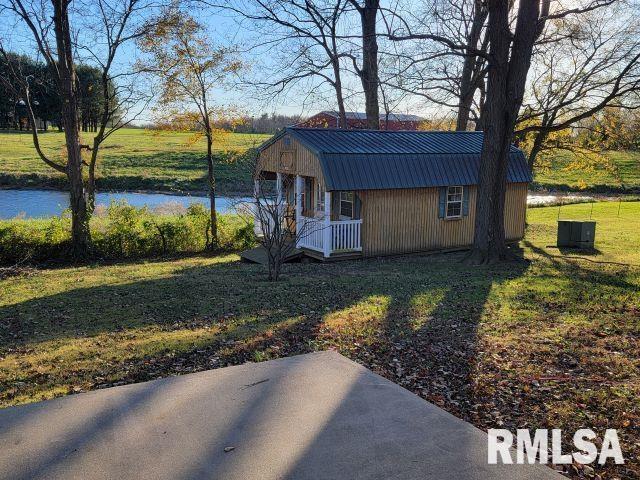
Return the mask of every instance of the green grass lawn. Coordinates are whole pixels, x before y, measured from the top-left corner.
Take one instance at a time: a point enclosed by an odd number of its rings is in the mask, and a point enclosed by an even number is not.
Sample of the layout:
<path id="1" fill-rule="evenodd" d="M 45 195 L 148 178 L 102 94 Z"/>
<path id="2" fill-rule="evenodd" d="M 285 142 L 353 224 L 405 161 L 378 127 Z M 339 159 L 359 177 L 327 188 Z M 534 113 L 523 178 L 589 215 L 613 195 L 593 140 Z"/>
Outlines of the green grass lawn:
<path id="1" fill-rule="evenodd" d="M 597 261 L 630 263 L 640 266 L 640 207 L 638 202 L 626 202 L 596 202 L 540 208 L 529 208 L 527 212 L 527 220 L 529 224 L 526 238 L 524 243 L 531 242 L 539 247 L 546 247 L 547 252 L 554 255 L 577 256 Z M 595 250 L 590 252 L 568 250 L 561 252 L 552 246 L 556 244 L 557 223 L 558 218 L 562 220 L 596 220 L 596 243 Z"/>
<path id="2" fill-rule="evenodd" d="M 527 235 L 521 250 L 529 261 L 471 268 L 457 261 L 461 254 L 406 256 L 327 264 L 288 264 L 283 281 L 267 283 L 263 266 L 240 263 L 236 255 L 48 269 L 6 279 L 0 282 L 0 405 L 9 406 L 97 388 L 332 348 L 482 428 L 561 428 L 568 433 L 587 426 L 602 434 L 605 428 L 617 428 L 627 464 L 595 469 L 623 479 L 640 476 L 640 381 L 640 268 L 566 258 L 551 247 L 557 207 L 529 209 Z M 620 218 L 615 203 L 596 204 L 593 216 L 598 220 L 597 253 L 580 253 L 591 260 L 640 263 L 640 202 L 623 204 Z M 586 205 L 562 206 L 562 216 L 583 217 Z"/>
<path id="3" fill-rule="evenodd" d="M 139 129 L 120 129 L 105 141 L 98 168 L 99 188 L 109 190 L 143 190 L 202 191 L 207 189 L 205 181 L 206 165 L 204 158 L 206 147 L 203 138 L 194 143 L 192 133 L 158 132 Z M 27 186 L 64 187 L 65 178 L 46 166 L 36 155 L 30 134 L 1 132 L 0 137 L 0 185 L 15 186 Z M 247 161 L 236 155 L 262 143 L 269 135 L 231 133 L 220 137 L 215 143 L 217 158 L 216 170 L 218 185 L 221 193 L 243 193 L 251 190 L 251 168 Z M 41 141 L 47 154 L 59 159 L 64 139 L 63 133 L 50 131 L 41 135 Z M 92 143 L 92 133 L 83 133 L 83 142 Z"/>
<path id="4" fill-rule="evenodd" d="M 640 151 L 611 151 L 604 154 L 609 159 L 611 168 L 595 168 L 590 170 L 566 168 L 570 163 L 572 153 L 564 153 L 558 154 L 551 164 L 551 168 L 547 171 L 537 172 L 535 176 L 535 184 L 540 187 L 552 190 L 572 190 L 579 191 L 584 189 L 598 193 L 605 193 L 616 191 L 630 190 L 636 192 L 640 192 Z"/>

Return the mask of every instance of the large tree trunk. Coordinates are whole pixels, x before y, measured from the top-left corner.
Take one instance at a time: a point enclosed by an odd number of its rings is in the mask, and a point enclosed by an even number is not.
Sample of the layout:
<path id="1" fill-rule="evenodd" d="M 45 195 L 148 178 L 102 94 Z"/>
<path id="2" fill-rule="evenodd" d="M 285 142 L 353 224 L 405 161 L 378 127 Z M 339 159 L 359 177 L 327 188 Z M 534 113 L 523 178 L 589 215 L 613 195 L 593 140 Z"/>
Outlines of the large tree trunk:
<path id="1" fill-rule="evenodd" d="M 360 74 L 362 84 L 365 98 L 365 109 L 367 120 L 367 128 L 372 129 L 380 129 L 380 123 L 378 89 L 379 85 L 378 72 L 378 50 L 376 26 L 377 15 L 379 7 L 379 0 L 365 0 L 364 6 L 360 11 L 362 26 L 363 54 L 363 62 Z"/>
<path id="2" fill-rule="evenodd" d="M 487 263 L 504 259 L 507 255 L 504 227 L 504 205 L 509 151 L 518 113 L 521 106 L 534 43 L 541 30 L 542 25 L 538 21 L 540 10 L 539 1 L 520 2 L 517 21 L 512 47 L 508 16 L 509 12 L 508 2 L 501 0 L 492 0 L 488 2 L 489 14 L 489 29 L 490 53 L 487 92 L 484 116 L 485 131 L 482 149 L 475 222 L 474 243 L 469 259 L 473 263 Z"/>
<path id="3" fill-rule="evenodd" d="M 53 16 L 58 58 L 57 63 L 59 88 L 62 99 L 62 116 L 61 123 L 64 128 L 67 154 L 67 176 L 70 188 L 70 204 L 72 215 L 72 253 L 74 257 L 79 258 L 86 257 L 89 252 L 91 241 L 88 220 L 88 215 L 82 173 L 83 168 L 80 145 L 78 114 L 78 102 L 75 69 L 73 61 L 71 38 L 68 17 L 67 4 L 66 0 L 52 0 L 54 8 L 54 18 Z"/>
<path id="4" fill-rule="evenodd" d="M 478 57 L 470 53 L 466 54 L 460 80 L 460 94 L 458 108 L 456 127 L 456 131 L 463 131 L 467 130 L 469 120 L 474 96 L 478 86 L 477 78 L 475 78 L 476 64 Z M 478 43 L 487 17 L 488 11 L 484 6 L 482 1 L 476 0 L 474 7 L 474 14 L 470 31 L 467 40 L 467 47 L 474 50 L 478 48 Z"/>
<path id="5" fill-rule="evenodd" d="M 473 263 L 483 263 L 502 258 L 504 254 L 504 234 L 503 219 L 503 202 L 506 177 L 504 141 L 507 136 L 507 128 L 505 115 L 508 72 L 508 62 L 510 39 L 504 34 L 508 31 L 508 5 L 500 0 L 494 0 L 489 6 L 490 64 L 484 116 L 486 124 L 482 149 L 475 219 L 474 243 L 470 258 Z"/>

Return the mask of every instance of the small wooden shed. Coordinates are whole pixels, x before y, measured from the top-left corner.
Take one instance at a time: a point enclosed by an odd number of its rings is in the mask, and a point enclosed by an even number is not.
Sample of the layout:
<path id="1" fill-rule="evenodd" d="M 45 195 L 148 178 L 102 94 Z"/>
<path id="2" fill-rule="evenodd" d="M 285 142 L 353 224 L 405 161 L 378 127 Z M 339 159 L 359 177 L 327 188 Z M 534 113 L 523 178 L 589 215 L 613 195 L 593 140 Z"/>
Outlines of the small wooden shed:
<path id="1" fill-rule="evenodd" d="M 307 232 L 297 236 L 292 232 L 297 247 L 323 260 L 347 256 L 371 256 L 468 247 L 473 242 L 475 205 L 483 134 L 479 132 L 390 131 L 319 129 L 290 127 L 283 130 L 259 147 L 258 175 L 269 175 L 275 179 L 277 188 L 295 215 L 296 232 Z M 527 191 L 531 176 L 523 152 L 512 145 L 509 160 L 505 212 L 505 232 L 507 240 L 516 241 L 524 236 Z"/>

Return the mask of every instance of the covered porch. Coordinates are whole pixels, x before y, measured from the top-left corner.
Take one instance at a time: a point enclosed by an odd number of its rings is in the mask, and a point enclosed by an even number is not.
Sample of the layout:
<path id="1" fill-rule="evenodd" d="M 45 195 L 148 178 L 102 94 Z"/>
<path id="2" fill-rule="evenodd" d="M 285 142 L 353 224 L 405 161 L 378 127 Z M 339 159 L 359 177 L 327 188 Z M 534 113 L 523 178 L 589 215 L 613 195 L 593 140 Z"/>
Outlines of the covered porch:
<path id="1" fill-rule="evenodd" d="M 278 217 L 283 221 L 287 221 L 296 248 L 308 252 L 310 256 L 324 260 L 344 256 L 355 257 L 362 253 L 360 206 L 358 196 L 353 191 L 326 191 L 318 178 L 299 175 L 291 175 L 275 172 L 275 203 L 282 209 Z M 257 235 L 264 230 L 259 219 L 255 217 L 255 228 Z M 255 180 L 256 198 L 259 198 L 259 180 Z"/>

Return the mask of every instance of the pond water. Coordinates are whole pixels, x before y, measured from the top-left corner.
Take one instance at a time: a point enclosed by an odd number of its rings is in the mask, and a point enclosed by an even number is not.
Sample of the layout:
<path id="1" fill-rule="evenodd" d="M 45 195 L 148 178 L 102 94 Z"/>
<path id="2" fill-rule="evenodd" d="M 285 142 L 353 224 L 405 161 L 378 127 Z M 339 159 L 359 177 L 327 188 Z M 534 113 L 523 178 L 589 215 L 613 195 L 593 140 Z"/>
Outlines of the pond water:
<path id="1" fill-rule="evenodd" d="M 26 218 L 43 217 L 48 217 L 61 214 L 68 206 L 68 193 L 50 190 L 7 189 L 0 191 L 0 219 L 13 218 L 17 216 Z M 175 212 L 185 208 L 194 203 L 201 203 L 208 207 L 209 203 L 208 197 L 202 196 L 175 195 L 156 193 L 144 193 L 117 192 L 113 193 L 98 193 L 96 199 L 97 209 L 101 206 L 107 206 L 113 201 L 125 200 L 132 206 L 140 207 L 147 206 L 152 209 L 167 212 Z M 233 213 L 238 203 L 251 199 L 239 197 L 216 197 L 216 208 L 219 213 Z"/>
<path id="2" fill-rule="evenodd" d="M 47 217 L 61 214 L 68 206 L 68 193 L 50 190 L 10 189 L 0 190 L 0 219 L 13 218 L 17 216 L 26 218 Z M 208 207 L 209 201 L 207 196 L 174 195 L 157 193 L 114 192 L 116 193 L 98 193 L 96 203 L 98 207 L 107 206 L 113 201 L 126 200 L 130 205 L 138 207 L 147 206 L 156 211 L 169 213 L 183 210 L 193 203 L 201 203 Z M 531 205 L 550 204 L 559 201 L 591 200 L 593 197 L 581 194 L 529 193 L 527 203 Z M 217 197 L 216 202 L 217 211 L 221 213 L 234 213 L 236 207 L 243 202 L 252 201 L 247 197 Z M 610 199 L 602 197 L 601 200 Z"/>

